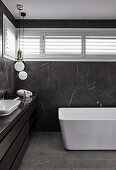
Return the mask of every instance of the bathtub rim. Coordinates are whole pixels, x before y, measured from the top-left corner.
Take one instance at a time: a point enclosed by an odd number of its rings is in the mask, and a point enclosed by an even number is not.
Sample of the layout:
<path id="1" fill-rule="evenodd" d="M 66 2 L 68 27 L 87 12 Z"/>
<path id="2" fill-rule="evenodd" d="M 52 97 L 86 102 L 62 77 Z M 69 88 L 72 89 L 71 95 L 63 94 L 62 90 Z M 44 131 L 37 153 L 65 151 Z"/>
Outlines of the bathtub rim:
<path id="1" fill-rule="evenodd" d="M 71 119 L 64 117 L 66 118 L 61 117 L 63 113 L 61 113 L 61 110 L 64 110 L 69 109 L 67 110 L 71 109 L 75 109 L 79 110 L 79 109 L 83 110 L 87 109 L 88 111 L 89 109 L 93 110 L 97 109 L 98 110 L 104 109 L 105 110 L 111 110 L 109 111 L 113 110 L 114 111 L 115 110 L 116 112 L 116 107 L 82 107 L 84 108 L 80 107 L 76 108 L 77 107 L 71 107 L 69 108 L 65 107 L 62 107 L 58 108 L 58 117 L 59 121 L 107 121 L 111 120 L 112 121 L 116 121 L 116 116 L 116 115 L 112 115 L 115 116 L 114 118 L 109 118 L 105 119 L 107 118 L 103 118 L 97 119 L 99 118 L 87 119 L 81 119 L 83 118 L 79 119 L 75 118 L 77 119 L 72 118 L 74 119 L 71 118 Z M 95 115 L 99 116 L 97 115 L 99 114 L 100 116 L 103 115 L 103 113 L 98 113 Z M 108 113 L 110 115 L 114 113 Z M 104 115 L 105 114 L 107 113 L 104 113 Z M 71 112 L 70 114 L 72 114 Z M 85 112 L 84 114 L 86 114 Z"/>

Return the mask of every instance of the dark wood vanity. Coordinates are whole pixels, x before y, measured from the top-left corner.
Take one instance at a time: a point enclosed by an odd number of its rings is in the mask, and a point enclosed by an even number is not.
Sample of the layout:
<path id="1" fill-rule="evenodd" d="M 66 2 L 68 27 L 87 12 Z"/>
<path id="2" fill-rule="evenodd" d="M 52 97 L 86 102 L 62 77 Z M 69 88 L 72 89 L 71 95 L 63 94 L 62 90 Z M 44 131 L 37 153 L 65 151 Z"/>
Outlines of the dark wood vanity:
<path id="1" fill-rule="evenodd" d="M 8 116 L 2 117 L 0 117 L 0 170 L 17 170 L 19 166 L 26 149 L 29 141 L 29 132 L 32 124 L 33 124 L 35 116 L 36 102 L 36 97 L 33 97 L 31 101 L 24 105 L 22 102 L 19 106 L 15 111 Z"/>

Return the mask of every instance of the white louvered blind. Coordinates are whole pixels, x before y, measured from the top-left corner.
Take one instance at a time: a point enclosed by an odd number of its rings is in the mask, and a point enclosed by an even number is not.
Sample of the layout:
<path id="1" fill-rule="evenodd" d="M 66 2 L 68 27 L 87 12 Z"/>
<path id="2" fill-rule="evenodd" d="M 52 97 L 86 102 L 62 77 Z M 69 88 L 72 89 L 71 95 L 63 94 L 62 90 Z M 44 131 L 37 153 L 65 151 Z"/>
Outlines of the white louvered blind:
<path id="1" fill-rule="evenodd" d="M 8 19 L 4 14 L 3 17 L 3 53 L 4 57 L 15 60 L 16 44 L 16 31 L 14 26 Z"/>
<path id="2" fill-rule="evenodd" d="M 8 28 L 7 27 L 6 31 L 5 35 L 6 33 L 5 37 L 6 35 L 5 42 L 5 54 L 10 56 L 11 57 L 15 57 L 15 34 Z"/>
<path id="3" fill-rule="evenodd" d="M 23 36 L 25 37 L 21 37 L 20 40 L 20 45 L 21 49 L 23 52 L 23 58 L 38 58 L 38 57 L 40 54 L 40 36 Z"/>
<path id="4" fill-rule="evenodd" d="M 51 55 L 55 54 L 57 55 L 68 54 L 66 55 L 70 54 L 74 55 L 81 54 L 82 44 L 81 36 L 72 36 L 68 35 L 70 36 L 45 36 L 45 54 L 49 54 Z"/>
<path id="5" fill-rule="evenodd" d="M 115 55 L 116 53 L 116 36 L 86 36 L 86 41 L 85 39 L 86 43 L 85 48 L 87 56 L 88 55 Z"/>

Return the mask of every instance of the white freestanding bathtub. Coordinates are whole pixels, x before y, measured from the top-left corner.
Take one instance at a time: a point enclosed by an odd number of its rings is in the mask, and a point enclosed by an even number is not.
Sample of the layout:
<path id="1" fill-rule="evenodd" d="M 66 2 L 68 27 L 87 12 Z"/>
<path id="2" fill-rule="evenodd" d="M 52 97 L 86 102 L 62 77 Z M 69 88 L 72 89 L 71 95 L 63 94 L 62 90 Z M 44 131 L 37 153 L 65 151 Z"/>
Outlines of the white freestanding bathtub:
<path id="1" fill-rule="evenodd" d="M 116 108 L 59 108 L 58 112 L 62 135 L 65 149 L 70 150 L 116 150 Z"/>

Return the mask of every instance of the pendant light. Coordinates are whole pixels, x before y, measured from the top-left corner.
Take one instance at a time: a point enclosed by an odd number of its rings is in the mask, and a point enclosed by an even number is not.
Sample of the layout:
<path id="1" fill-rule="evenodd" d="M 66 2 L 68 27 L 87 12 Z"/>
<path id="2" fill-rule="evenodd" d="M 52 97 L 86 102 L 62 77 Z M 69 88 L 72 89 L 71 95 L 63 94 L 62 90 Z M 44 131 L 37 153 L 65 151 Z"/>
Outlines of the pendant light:
<path id="1" fill-rule="evenodd" d="M 21 11 L 23 10 L 23 6 L 21 5 L 17 5 L 17 9 L 19 10 L 19 42 L 18 46 L 19 44 L 19 49 L 17 53 L 17 61 L 22 61 L 23 59 L 22 55 L 22 51 L 20 49 L 20 19 Z"/>
<path id="2" fill-rule="evenodd" d="M 18 75 L 18 76 L 20 80 L 24 80 L 27 79 L 28 75 L 25 71 L 20 71 Z M 23 17 L 23 45 L 24 43 L 24 18 L 26 15 L 26 13 L 25 12 L 21 12 L 21 16 Z M 24 50 L 24 49 L 23 48 L 23 50 Z"/>
<path id="3" fill-rule="evenodd" d="M 21 5 L 17 5 L 17 9 L 19 10 L 19 24 L 18 28 L 19 26 L 18 34 L 19 32 L 18 46 L 19 48 L 17 52 L 17 60 L 16 58 L 17 61 L 14 66 L 16 71 L 20 72 L 18 74 L 19 79 L 24 80 L 26 79 L 28 75 L 27 74 L 24 70 L 25 68 L 25 64 L 24 66 L 22 52 L 20 48 L 21 43 L 20 40 L 21 42 L 20 37 L 21 34 L 20 29 L 20 16 L 24 17 L 23 18 L 23 40 L 24 38 L 24 18 L 26 15 L 26 13 L 20 11 L 24 10 L 23 9 L 23 6 Z"/>
<path id="4" fill-rule="evenodd" d="M 19 12 L 19 19 L 18 24 L 19 30 L 18 31 L 19 35 L 19 39 L 18 44 L 19 48 L 17 52 L 17 60 L 16 58 L 17 62 L 16 61 L 14 68 L 15 66 L 15 70 L 19 72 L 19 71 L 23 71 L 25 67 L 24 63 L 22 61 L 23 57 L 22 59 L 22 51 L 20 49 L 20 14 L 23 9 L 23 6 L 21 5 L 17 5 L 17 8 Z"/>
<path id="5" fill-rule="evenodd" d="M 22 72 L 19 72 L 18 76 L 20 80 L 24 80 L 27 79 L 28 76 L 26 72 L 24 71 L 20 71 Z"/>

